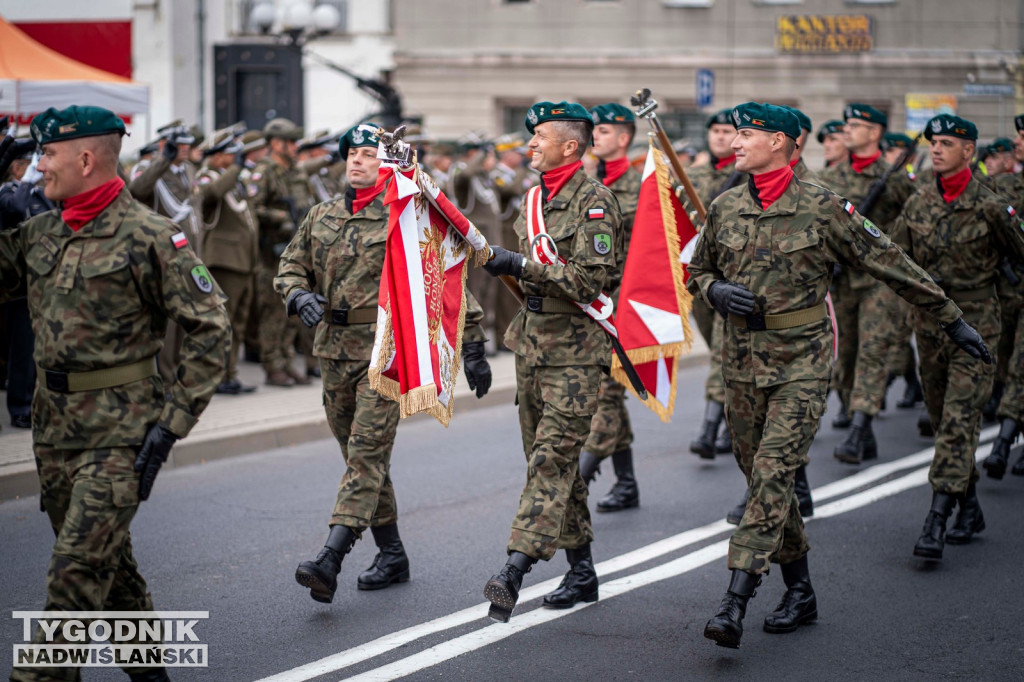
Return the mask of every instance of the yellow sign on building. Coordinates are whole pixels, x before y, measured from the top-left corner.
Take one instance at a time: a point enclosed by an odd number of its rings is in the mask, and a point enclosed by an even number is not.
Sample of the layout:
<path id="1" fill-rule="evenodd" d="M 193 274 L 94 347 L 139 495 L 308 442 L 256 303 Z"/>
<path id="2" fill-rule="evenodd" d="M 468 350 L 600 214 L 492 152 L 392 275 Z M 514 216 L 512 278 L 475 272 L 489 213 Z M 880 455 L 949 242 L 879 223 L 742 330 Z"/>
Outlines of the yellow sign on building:
<path id="1" fill-rule="evenodd" d="M 873 18 L 866 15 L 789 15 L 777 17 L 776 32 L 776 47 L 779 52 L 802 54 L 855 53 L 872 51 L 874 47 L 873 36 Z"/>

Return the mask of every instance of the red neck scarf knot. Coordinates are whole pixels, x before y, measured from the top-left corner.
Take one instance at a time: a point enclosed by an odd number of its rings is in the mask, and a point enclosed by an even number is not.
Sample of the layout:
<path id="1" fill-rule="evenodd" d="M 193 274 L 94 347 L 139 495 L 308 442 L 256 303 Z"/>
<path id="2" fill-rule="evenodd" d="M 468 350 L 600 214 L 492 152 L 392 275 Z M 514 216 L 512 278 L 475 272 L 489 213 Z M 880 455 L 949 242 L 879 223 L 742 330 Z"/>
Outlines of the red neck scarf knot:
<path id="1" fill-rule="evenodd" d="M 881 151 L 877 151 L 872 156 L 859 156 L 851 153 L 850 156 L 851 164 L 855 172 L 859 174 L 865 169 L 881 157 Z"/>
<path id="2" fill-rule="evenodd" d="M 114 201 L 125 185 L 121 177 L 117 177 L 95 188 L 66 199 L 63 204 L 62 219 L 75 233 L 96 217 Z"/>
<path id="3" fill-rule="evenodd" d="M 971 179 L 972 175 L 969 165 L 961 171 L 949 177 L 944 178 L 940 175 L 936 174 L 936 180 L 941 194 L 944 200 L 947 204 L 954 201 L 963 193 Z"/>
<path id="4" fill-rule="evenodd" d="M 750 176 L 749 185 L 751 193 L 760 203 L 762 210 L 767 210 L 784 192 L 789 185 L 794 175 L 791 167 L 788 165 L 776 170 Z"/>
<path id="5" fill-rule="evenodd" d="M 724 158 L 719 159 L 715 157 L 712 157 L 712 160 L 715 166 L 716 170 L 721 170 L 730 165 L 735 163 L 736 157 L 735 152 L 729 156 Z"/>
<path id="6" fill-rule="evenodd" d="M 545 202 L 556 196 L 561 189 L 566 185 L 569 180 L 582 166 L 582 161 L 577 161 L 546 172 L 541 174 L 543 197 Z"/>
<path id="7" fill-rule="evenodd" d="M 620 178 L 628 171 L 630 164 L 628 157 L 622 157 L 622 158 L 609 161 L 599 161 L 597 174 L 599 178 L 605 186 L 610 186 Z"/>

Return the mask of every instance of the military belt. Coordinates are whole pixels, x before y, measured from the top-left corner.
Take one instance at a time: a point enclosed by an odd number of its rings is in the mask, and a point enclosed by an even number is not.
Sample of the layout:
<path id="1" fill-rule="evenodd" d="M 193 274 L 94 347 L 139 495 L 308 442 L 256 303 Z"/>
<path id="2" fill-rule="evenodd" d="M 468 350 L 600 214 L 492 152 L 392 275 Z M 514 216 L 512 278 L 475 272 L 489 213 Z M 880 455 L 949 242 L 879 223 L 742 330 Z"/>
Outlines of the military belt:
<path id="1" fill-rule="evenodd" d="M 142 380 L 157 374 L 157 366 L 156 355 L 130 364 L 85 372 L 66 372 L 43 369 L 47 388 L 53 392 L 66 393 L 97 390 L 118 386 Z"/>
<path id="2" fill-rule="evenodd" d="M 984 286 L 971 289 L 951 289 L 946 291 L 947 296 L 957 303 L 964 302 L 973 302 L 986 301 L 997 296 L 994 284 L 989 284 Z"/>
<path id="3" fill-rule="evenodd" d="M 371 324 L 376 323 L 378 311 L 376 307 L 363 307 L 365 308 L 347 309 L 334 309 L 330 311 L 330 323 L 334 325 L 343 326 L 359 324 Z"/>
<path id="4" fill-rule="evenodd" d="M 587 314 L 580 307 L 568 300 L 554 297 L 526 296 L 524 302 L 527 312 L 547 314 L 555 313 L 566 314 Z"/>
<path id="5" fill-rule="evenodd" d="M 752 331 L 779 330 L 801 326 L 819 321 L 826 317 L 827 313 L 826 303 L 822 302 L 813 307 L 787 313 L 766 315 L 762 314 L 751 314 L 744 316 L 729 314 L 729 320 L 734 326 Z"/>

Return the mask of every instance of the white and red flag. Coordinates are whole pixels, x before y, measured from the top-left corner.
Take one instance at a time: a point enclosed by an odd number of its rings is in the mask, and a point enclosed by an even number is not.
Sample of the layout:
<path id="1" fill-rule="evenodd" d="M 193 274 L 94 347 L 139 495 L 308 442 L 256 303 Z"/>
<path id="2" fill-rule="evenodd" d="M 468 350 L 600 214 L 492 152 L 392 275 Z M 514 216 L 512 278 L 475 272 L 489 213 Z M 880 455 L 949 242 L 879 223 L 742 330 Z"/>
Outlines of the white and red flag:
<path id="1" fill-rule="evenodd" d="M 377 330 L 369 370 L 369 385 L 384 396 L 399 403 L 401 417 L 427 411 L 447 427 L 453 413 L 455 384 L 459 373 L 466 302 L 464 286 L 471 255 L 481 264 L 489 254 L 488 244 L 477 228 L 460 214 L 426 174 L 415 165 L 408 168 L 392 167 L 392 176 L 383 201 L 389 207 L 388 234 L 378 302 Z"/>
<path id="2" fill-rule="evenodd" d="M 689 319 L 693 298 L 686 289 L 687 269 L 698 234 L 672 189 L 666 157 L 652 142 L 648 153 L 614 320 L 622 346 L 649 393 L 644 403 L 664 421 L 668 421 L 674 409 L 676 390 L 678 357 L 691 350 L 693 337 Z M 617 355 L 613 358 L 612 377 L 632 390 Z"/>

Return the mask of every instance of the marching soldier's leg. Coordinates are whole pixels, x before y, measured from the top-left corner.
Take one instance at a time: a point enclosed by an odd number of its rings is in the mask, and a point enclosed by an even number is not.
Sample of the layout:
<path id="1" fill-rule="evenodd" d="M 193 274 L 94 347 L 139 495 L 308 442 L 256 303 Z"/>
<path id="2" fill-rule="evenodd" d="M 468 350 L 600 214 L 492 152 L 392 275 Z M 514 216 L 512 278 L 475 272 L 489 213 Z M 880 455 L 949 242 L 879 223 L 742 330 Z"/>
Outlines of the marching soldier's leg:
<path id="1" fill-rule="evenodd" d="M 712 347 L 710 351 L 710 370 L 706 382 L 706 397 L 709 401 L 725 403 L 725 391 L 722 370 L 722 355 L 721 351 L 725 330 L 725 320 L 720 316 L 715 316 L 712 331 Z M 714 449 L 716 454 L 728 454 L 732 452 L 731 435 L 726 421 L 722 426 L 715 441 Z"/>
<path id="2" fill-rule="evenodd" d="M 243 342 L 251 296 L 250 275 L 240 273 L 220 268 L 210 268 L 211 274 L 224 292 L 228 299 L 225 305 L 232 327 L 232 340 L 223 378 L 217 389 L 217 393 L 235 395 L 242 393 L 245 389 L 238 380 L 237 369 L 238 356 Z"/>
<path id="3" fill-rule="evenodd" d="M 296 381 L 289 375 L 289 360 L 286 343 L 289 337 L 289 322 L 284 304 L 273 288 L 273 279 L 276 273 L 276 267 L 261 265 L 258 275 L 258 297 L 260 302 L 259 321 L 260 352 L 261 360 L 266 376 L 265 384 L 275 386 L 294 386 Z"/>
<path id="4" fill-rule="evenodd" d="M 849 406 L 855 377 L 858 342 L 858 320 L 857 315 L 860 297 L 858 292 L 849 287 L 849 276 L 845 271 L 836 278 L 835 286 L 838 294 L 833 301 L 838 332 L 837 355 L 833 388 L 837 391 L 841 403 L 839 412 L 832 422 L 833 428 L 846 428 L 850 426 Z"/>
<path id="5" fill-rule="evenodd" d="M 720 317 L 704 300 L 701 296 L 694 296 L 692 303 L 692 313 L 698 329 L 707 346 L 710 348 L 712 344 L 712 326 L 716 316 Z"/>
<path id="6" fill-rule="evenodd" d="M 714 459 L 717 452 L 731 452 L 731 442 L 720 441 L 718 434 L 724 417 L 725 392 L 722 376 L 722 347 L 725 320 L 719 315 L 715 314 L 710 322 L 709 359 L 710 368 L 705 387 L 706 405 L 701 434 L 689 446 L 691 452 L 705 459 Z M 726 428 L 725 433 L 730 433 Z"/>
<path id="7" fill-rule="evenodd" d="M 996 414 L 1000 420 L 1000 433 L 993 443 L 991 455 L 985 460 L 984 465 L 989 477 L 999 479 L 1005 474 L 1011 447 L 1016 438 L 1024 419 L 1024 309 L 1020 299 L 1014 300 L 1001 299 L 1001 304 L 1006 303 L 1003 311 L 999 353 L 1003 353 L 1004 341 L 1008 342 L 1010 353 L 1007 359 L 1007 372 L 1005 378 L 1004 390 Z M 1016 475 L 1024 475 L 1024 454 L 1011 471 Z"/>
<path id="8" fill-rule="evenodd" d="M 250 299 L 248 316 L 245 328 L 245 358 L 246 362 L 260 363 L 260 316 L 261 294 L 259 286 L 259 271 L 263 266 L 257 263 L 257 270 L 250 275 L 250 284 L 252 295 Z M 275 291 L 275 298 L 279 297 Z"/>
<path id="9" fill-rule="evenodd" d="M 901 409 L 911 409 L 923 400 L 923 395 L 917 373 L 917 362 L 911 342 L 913 330 L 912 306 L 897 295 L 895 302 L 898 311 L 895 318 L 895 329 L 889 356 L 889 373 L 904 377 L 906 385 L 903 396 L 897 403 L 897 407 Z"/>
<path id="10" fill-rule="evenodd" d="M 608 494 L 597 503 L 597 512 L 610 512 L 637 507 L 639 503 L 638 488 L 633 468 L 631 444 L 633 436 L 629 415 L 625 403 L 626 388 L 610 377 L 604 377 L 602 381 L 597 410 L 592 420 L 590 434 L 580 454 L 580 473 L 585 483 L 589 484 L 598 471 L 598 464 L 611 456 L 616 482 Z"/>

